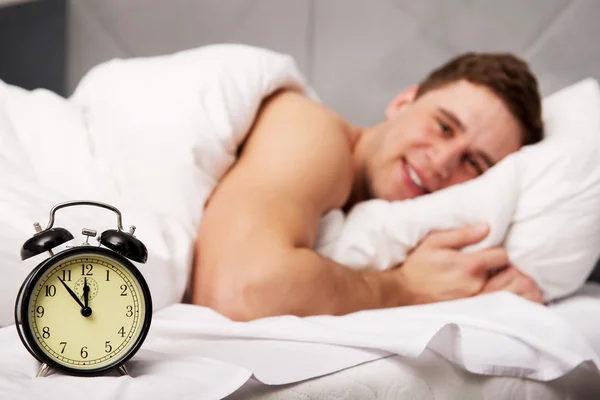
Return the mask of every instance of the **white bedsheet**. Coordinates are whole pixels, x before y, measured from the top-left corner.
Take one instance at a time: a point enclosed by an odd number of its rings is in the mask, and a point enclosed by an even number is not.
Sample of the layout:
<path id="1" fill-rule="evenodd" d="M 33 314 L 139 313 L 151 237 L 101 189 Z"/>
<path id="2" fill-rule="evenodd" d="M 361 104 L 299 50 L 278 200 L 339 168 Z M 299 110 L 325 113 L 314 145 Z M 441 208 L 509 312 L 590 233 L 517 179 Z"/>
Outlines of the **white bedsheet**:
<path id="1" fill-rule="evenodd" d="M 273 386 L 266 385 L 252 377 L 243 387 L 225 399 L 230 400 L 324 400 L 329 399 L 362 400 L 411 399 L 418 400 L 450 400 L 465 399 L 506 400 L 510 399 L 529 400 L 583 400 L 599 398 L 600 394 L 600 383 L 596 377 L 581 370 L 553 382 L 543 382 L 511 377 L 476 375 L 454 365 L 432 351 L 426 350 L 421 357 L 415 359 L 401 356 L 394 356 L 370 362 L 329 375 L 294 384 Z"/>
<path id="2" fill-rule="evenodd" d="M 546 308 L 504 291 L 471 298 L 441 303 L 391 309 L 365 311 L 339 317 L 319 316 L 301 318 L 290 316 L 272 317 L 246 323 L 233 322 L 207 308 L 184 305 L 174 305 L 158 313 L 159 320 L 154 324 L 153 332 L 163 339 L 163 349 L 172 352 L 190 354 L 191 349 L 200 346 L 200 354 L 207 354 L 198 339 L 255 339 L 261 346 L 254 351 L 252 344 L 246 344 L 245 356 L 239 351 L 210 353 L 212 357 L 248 368 L 263 382 L 273 384 L 289 383 L 300 378 L 307 379 L 326 372 L 357 365 L 361 358 L 346 359 L 343 355 L 324 357 L 320 349 L 311 354 L 308 347 L 299 351 L 314 361 L 311 369 L 293 364 L 279 369 L 286 346 L 278 346 L 269 351 L 264 341 L 269 339 L 334 345 L 377 350 L 381 354 L 396 354 L 416 358 L 428 347 L 447 359 L 471 372 L 483 374 L 525 377 L 542 381 L 554 380 L 582 364 L 597 373 L 600 360 L 584 336 L 561 317 Z M 362 361 L 373 360 L 372 354 L 366 353 Z M 295 349 L 290 347 L 288 355 L 294 355 Z"/>
<path id="3" fill-rule="evenodd" d="M 549 309 L 553 311 L 562 317 L 575 329 L 583 334 L 596 354 L 600 355 L 600 283 L 588 282 L 574 295 L 561 300 L 556 301 L 549 304 Z"/>
<path id="4" fill-rule="evenodd" d="M 407 398 L 425 400 L 482 399 L 491 400 L 517 399 L 528 400 L 538 400 L 591 399 L 600 397 L 600 380 L 598 376 L 580 368 L 561 378 L 550 382 L 540 382 L 526 379 L 498 376 L 488 376 L 472 374 L 454 365 L 433 351 L 427 349 L 419 358 L 393 356 L 366 363 L 329 375 L 289 385 L 269 386 L 253 378 L 246 382 L 243 387 L 227 398 L 227 400 L 303 400 L 307 399 L 318 400 L 325 399 L 368 400 Z M 595 352 L 600 355 L 600 284 L 589 282 L 572 297 L 552 303 L 549 308 L 567 320 L 590 341 Z"/>

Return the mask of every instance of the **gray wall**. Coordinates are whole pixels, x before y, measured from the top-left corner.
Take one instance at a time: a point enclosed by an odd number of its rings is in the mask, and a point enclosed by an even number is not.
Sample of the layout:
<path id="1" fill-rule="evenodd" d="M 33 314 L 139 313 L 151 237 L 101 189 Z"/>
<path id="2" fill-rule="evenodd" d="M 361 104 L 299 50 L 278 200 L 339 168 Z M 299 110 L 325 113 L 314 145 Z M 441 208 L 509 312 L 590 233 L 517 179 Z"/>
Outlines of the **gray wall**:
<path id="1" fill-rule="evenodd" d="M 431 69 L 454 55 L 466 51 L 512 51 L 528 60 L 538 76 L 544 95 L 589 75 L 600 79 L 600 46 L 595 42 L 600 35 L 600 1 L 589 0 L 312 0 L 40 0 L 9 7 L 0 7 L 0 78 L 27 88 L 44 87 L 66 95 L 70 94 L 83 74 L 96 64 L 114 57 L 146 56 L 166 53 L 216 42 L 236 42 L 263 46 L 292 55 L 324 101 L 354 123 L 371 123 L 380 119 L 385 105 L 399 90 L 419 80 Z"/>
<path id="2" fill-rule="evenodd" d="M 600 0 L 340 0 L 126 0 L 70 0 L 69 26 L 68 89 L 72 90 L 80 78 L 92 66 L 109 58 L 155 55 L 215 42 L 237 42 L 258 45 L 291 54 L 327 104 L 355 123 L 371 123 L 380 119 L 385 105 L 397 91 L 421 79 L 427 71 L 454 55 L 468 50 L 491 51 L 513 51 L 528 60 L 539 77 L 543 93 L 547 94 L 565 85 L 588 76 L 600 77 L 600 46 L 595 42 L 600 35 Z"/>
<path id="3" fill-rule="evenodd" d="M 0 80 L 28 89 L 45 88 L 60 94 L 65 94 L 67 90 L 66 83 L 66 0 L 50 0 L 20 3 L 11 3 L 5 6 L 0 0 Z"/>

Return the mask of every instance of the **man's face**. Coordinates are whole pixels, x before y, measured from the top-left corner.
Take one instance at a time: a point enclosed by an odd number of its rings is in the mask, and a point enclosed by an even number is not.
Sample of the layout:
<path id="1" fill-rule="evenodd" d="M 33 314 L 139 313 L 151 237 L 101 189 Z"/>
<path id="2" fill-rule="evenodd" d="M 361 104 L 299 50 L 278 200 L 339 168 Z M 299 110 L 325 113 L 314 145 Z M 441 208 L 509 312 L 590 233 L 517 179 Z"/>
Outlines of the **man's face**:
<path id="1" fill-rule="evenodd" d="M 506 156 L 520 148 L 521 129 L 518 123 L 501 100 L 486 88 L 462 80 L 427 92 L 413 102 L 411 96 L 398 100 L 388 108 L 388 120 L 381 125 L 382 130 L 367 148 L 365 162 L 366 182 L 370 197 L 380 198 L 391 201 L 409 199 L 475 178 Z"/>

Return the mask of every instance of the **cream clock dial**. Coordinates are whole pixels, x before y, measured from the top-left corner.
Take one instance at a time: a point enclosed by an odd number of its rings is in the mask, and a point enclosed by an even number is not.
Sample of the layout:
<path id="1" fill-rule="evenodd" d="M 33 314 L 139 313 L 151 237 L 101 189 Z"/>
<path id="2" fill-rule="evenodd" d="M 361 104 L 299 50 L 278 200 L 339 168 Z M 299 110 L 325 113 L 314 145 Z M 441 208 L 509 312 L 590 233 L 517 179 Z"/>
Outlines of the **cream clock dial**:
<path id="1" fill-rule="evenodd" d="M 117 261 L 98 254 L 83 252 L 54 263 L 37 281 L 33 288 L 28 308 L 28 320 L 35 340 L 45 354 L 66 366 L 76 366 L 81 369 L 93 369 L 114 363 L 127 354 L 127 350 L 132 348 L 141 332 L 146 311 L 143 291 L 136 279 L 122 264 Z M 91 311 L 89 316 L 84 316 L 85 302 Z M 74 291 L 79 302 L 73 298 L 69 291 Z"/>
<path id="2" fill-rule="evenodd" d="M 133 236 L 134 226 L 127 233 L 122 230 L 120 214 L 114 207 L 102 203 L 83 201 L 76 201 L 57 205 L 52 209 L 49 227 L 39 231 L 24 244 L 21 253 L 23 259 L 48 251 L 51 256 L 39 264 L 28 276 L 20 289 L 15 306 L 15 320 L 19 335 L 27 350 L 43 364 L 39 374 L 44 375 L 51 366 L 67 373 L 78 375 L 96 375 L 113 368 L 118 368 L 125 373 L 124 363 L 136 353 L 144 342 L 150 327 L 152 316 L 152 303 L 149 288 L 141 273 L 130 260 L 145 264 L 148 252 L 143 244 Z M 118 216 L 118 230 L 105 230 L 99 238 L 100 246 L 93 246 L 87 242 L 54 254 L 51 249 L 74 238 L 69 232 L 62 228 L 52 228 L 54 214 L 57 209 L 70 205 L 95 205 L 115 211 Z M 96 237 L 96 231 L 84 228 L 82 233 L 89 237 Z"/>

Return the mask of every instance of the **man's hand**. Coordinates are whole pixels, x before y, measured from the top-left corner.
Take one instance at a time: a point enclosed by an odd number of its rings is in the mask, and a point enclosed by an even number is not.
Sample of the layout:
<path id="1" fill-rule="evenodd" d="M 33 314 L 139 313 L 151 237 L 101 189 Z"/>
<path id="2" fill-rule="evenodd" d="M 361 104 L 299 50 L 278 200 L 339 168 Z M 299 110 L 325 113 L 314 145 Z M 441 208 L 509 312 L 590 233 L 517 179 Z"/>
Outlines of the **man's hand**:
<path id="1" fill-rule="evenodd" d="M 486 293 L 503 290 L 511 292 L 521 296 L 531 301 L 539 303 L 543 303 L 543 294 L 535 282 L 528 276 L 524 274 L 512 265 L 510 265 L 490 278 L 483 288 L 482 293 Z"/>
<path id="2" fill-rule="evenodd" d="M 508 264 L 508 256 L 503 248 L 493 248 L 471 253 L 466 253 L 459 250 L 464 247 L 481 241 L 488 233 L 488 228 L 486 224 L 475 224 L 458 229 L 431 233 L 422 242 L 407 258 L 397 271 L 397 276 L 403 289 L 407 292 L 407 300 L 413 304 L 419 304 L 450 300 L 469 297 L 480 293 L 487 283 L 490 271 L 504 267 Z"/>

